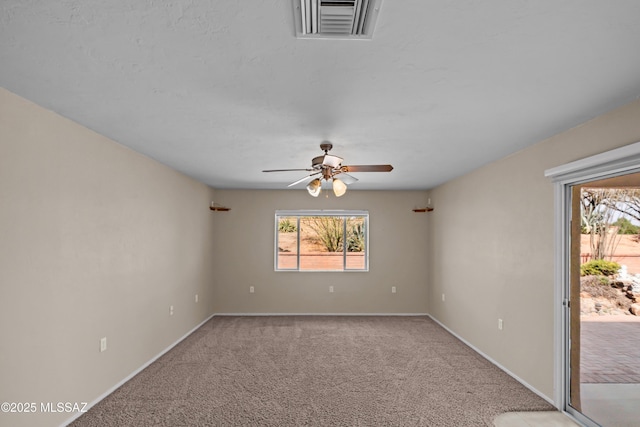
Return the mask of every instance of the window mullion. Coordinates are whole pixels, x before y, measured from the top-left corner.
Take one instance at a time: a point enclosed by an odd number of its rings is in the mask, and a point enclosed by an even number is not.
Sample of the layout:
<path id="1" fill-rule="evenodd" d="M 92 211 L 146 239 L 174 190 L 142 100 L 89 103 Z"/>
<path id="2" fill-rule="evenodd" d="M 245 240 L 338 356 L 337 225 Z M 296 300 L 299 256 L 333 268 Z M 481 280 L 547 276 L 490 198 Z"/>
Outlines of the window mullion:
<path id="1" fill-rule="evenodd" d="M 347 246 L 346 221 L 347 217 L 343 217 L 342 219 L 343 225 L 343 238 L 342 236 L 343 242 L 343 270 L 347 270 L 347 257 L 346 259 L 347 253 Z"/>
<path id="2" fill-rule="evenodd" d="M 300 269 L 300 246 L 301 248 L 300 241 L 300 232 L 301 234 L 300 225 L 301 225 L 300 216 L 297 216 L 297 227 L 296 225 L 297 231 L 297 248 L 296 253 L 297 251 L 296 260 L 296 270 L 299 271 Z"/>

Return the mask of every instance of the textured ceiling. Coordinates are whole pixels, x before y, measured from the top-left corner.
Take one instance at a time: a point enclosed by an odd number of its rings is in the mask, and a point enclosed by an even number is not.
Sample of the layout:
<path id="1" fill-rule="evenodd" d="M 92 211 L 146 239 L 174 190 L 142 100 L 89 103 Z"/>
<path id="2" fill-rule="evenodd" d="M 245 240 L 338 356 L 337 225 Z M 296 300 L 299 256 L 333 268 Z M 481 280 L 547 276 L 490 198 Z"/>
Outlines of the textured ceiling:
<path id="1" fill-rule="evenodd" d="M 310 167 L 311 158 L 321 154 L 319 142 L 329 139 L 335 146 L 331 153 L 345 158 L 344 164 L 390 163 L 396 168 L 390 173 L 358 173 L 354 189 L 427 189 L 631 101 L 640 96 L 640 1 L 634 0 L 517 0 L 383 1 L 372 41 L 296 40 L 291 0 L 132 1 L 128 0 L 3 0 L 0 5 L 0 86 L 217 188 L 284 188 L 305 173 L 262 174 L 263 169 Z"/>

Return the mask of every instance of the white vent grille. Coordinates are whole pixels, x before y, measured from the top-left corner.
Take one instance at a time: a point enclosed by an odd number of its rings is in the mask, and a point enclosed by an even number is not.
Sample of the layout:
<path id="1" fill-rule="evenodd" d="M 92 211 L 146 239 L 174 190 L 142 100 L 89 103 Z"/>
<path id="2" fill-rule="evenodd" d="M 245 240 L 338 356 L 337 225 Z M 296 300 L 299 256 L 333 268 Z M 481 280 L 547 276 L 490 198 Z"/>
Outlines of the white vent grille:
<path id="1" fill-rule="evenodd" d="M 312 38 L 371 39 L 376 19 L 380 9 L 381 0 L 293 0 L 294 12 L 296 20 L 296 33 L 299 38 Z"/>

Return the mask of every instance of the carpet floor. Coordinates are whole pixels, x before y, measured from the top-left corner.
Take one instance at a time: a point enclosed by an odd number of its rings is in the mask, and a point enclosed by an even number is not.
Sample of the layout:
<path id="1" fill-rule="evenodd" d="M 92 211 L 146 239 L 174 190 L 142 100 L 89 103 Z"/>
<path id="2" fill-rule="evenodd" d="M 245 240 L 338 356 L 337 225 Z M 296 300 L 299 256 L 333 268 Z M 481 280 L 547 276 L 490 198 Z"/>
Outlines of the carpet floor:
<path id="1" fill-rule="evenodd" d="M 71 426 L 444 426 L 491 426 L 494 418 L 504 412 L 555 410 L 552 406 L 454 337 L 428 317 L 269 316 L 265 317 L 214 317 L 171 350 L 73 422 Z"/>

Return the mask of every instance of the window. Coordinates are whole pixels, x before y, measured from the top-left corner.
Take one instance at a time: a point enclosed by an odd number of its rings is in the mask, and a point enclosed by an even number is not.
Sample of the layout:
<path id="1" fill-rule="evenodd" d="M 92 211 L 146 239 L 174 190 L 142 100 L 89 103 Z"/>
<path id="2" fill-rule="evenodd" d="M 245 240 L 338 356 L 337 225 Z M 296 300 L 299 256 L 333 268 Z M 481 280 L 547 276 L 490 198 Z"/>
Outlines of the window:
<path id="1" fill-rule="evenodd" d="M 275 271 L 368 271 L 368 212 L 364 211 L 276 211 L 275 220 Z"/>

